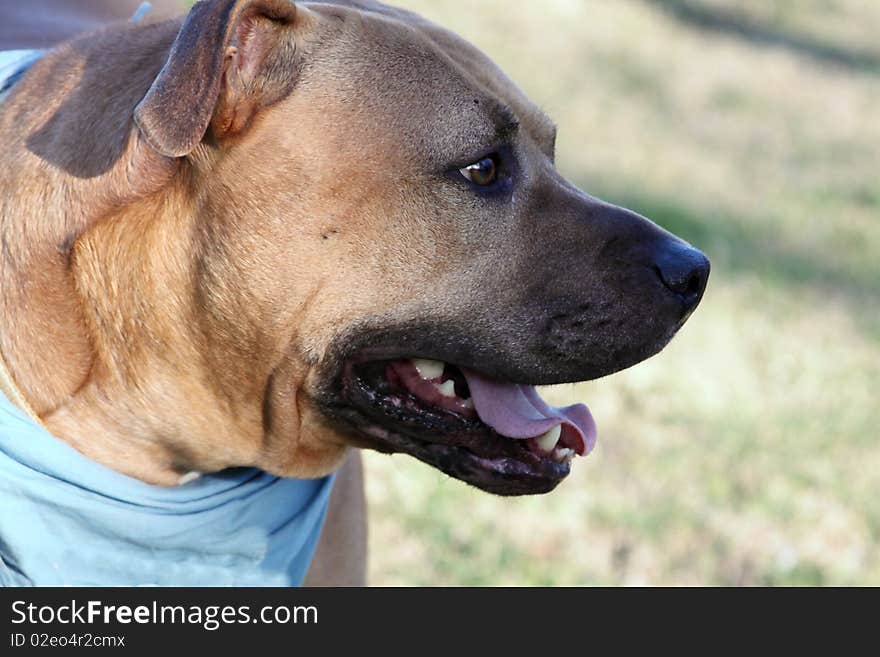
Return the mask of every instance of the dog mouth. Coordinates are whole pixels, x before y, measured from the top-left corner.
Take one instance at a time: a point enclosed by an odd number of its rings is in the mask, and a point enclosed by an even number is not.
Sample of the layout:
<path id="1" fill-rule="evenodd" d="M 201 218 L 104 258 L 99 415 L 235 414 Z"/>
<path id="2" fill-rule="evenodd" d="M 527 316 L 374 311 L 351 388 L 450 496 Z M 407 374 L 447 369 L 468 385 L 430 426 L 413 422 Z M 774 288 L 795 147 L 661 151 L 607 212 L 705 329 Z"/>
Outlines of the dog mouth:
<path id="1" fill-rule="evenodd" d="M 449 475 L 492 493 L 503 495 L 525 495 L 549 492 L 570 474 L 573 458 L 587 455 L 596 443 L 596 427 L 589 410 L 582 404 L 561 408 L 552 407 L 542 400 L 534 386 L 501 382 L 471 369 L 435 360 L 406 358 L 365 362 L 350 361 L 345 364 L 341 379 L 341 415 L 376 451 L 407 453 L 439 469 Z"/>

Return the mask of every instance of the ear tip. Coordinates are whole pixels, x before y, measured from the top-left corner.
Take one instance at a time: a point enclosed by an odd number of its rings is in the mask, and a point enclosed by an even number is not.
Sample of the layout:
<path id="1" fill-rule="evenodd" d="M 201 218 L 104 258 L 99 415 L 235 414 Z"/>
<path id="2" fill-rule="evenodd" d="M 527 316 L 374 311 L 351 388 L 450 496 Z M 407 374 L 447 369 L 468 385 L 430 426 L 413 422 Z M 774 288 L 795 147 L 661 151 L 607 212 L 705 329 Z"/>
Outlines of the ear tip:
<path id="1" fill-rule="evenodd" d="M 262 10 L 271 12 L 270 17 L 274 20 L 290 23 L 295 22 L 297 11 L 296 1 L 292 0 L 263 0 L 257 5 L 262 5 Z"/>
<path id="2" fill-rule="evenodd" d="M 174 131 L 174 126 L 172 122 L 157 121 L 152 118 L 153 114 L 145 104 L 147 98 L 135 108 L 133 115 L 134 123 L 145 142 L 160 155 L 171 158 L 181 158 L 192 152 L 201 140 L 201 137 L 193 143 L 178 134 L 168 134 Z"/>
<path id="3" fill-rule="evenodd" d="M 229 40 L 228 30 L 230 25 L 241 18 L 243 12 L 256 11 L 277 22 L 288 25 L 296 20 L 297 6 L 294 0 L 215 0 L 215 2 L 200 1 L 195 3 L 176 38 L 164 67 L 146 95 L 134 109 L 133 120 L 141 136 L 157 153 L 170 158 L 179 158 L 190 154 L 201 142 L 210 125 L 220 90 L 225 58 L 225 49 L 218 46 Z"/>

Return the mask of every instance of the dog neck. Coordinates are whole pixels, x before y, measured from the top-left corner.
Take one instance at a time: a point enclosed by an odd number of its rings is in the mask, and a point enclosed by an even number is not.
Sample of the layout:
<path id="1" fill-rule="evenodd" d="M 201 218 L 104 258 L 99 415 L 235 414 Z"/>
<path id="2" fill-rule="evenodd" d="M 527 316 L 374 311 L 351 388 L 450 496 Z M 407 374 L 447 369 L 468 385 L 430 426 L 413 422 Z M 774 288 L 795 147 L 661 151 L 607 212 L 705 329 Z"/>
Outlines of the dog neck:
<path id="1" fill-rule="evenodd" d="M 17 406 L 27 414 L 33 421 L 42 426 L 42 421 L 33 409 L 13 379 L 11 374 L 5 361 L 0 353 L 0 391 Z"/>
<path id="2" fill-rule="evenodd" d="M 71 398 L 44 418 L 48 427 L 83 453 L 100 462 L 150 483 L 176 486 L 182 474 L 193 469 L 211 472 L 235 465 L 257 465 L 254 455 L 262 435 L 260 368 L 250 362 L 251 374 L 234 371 L 233 358 L 225 352 L 214 354 L 212 341 L 206 334 L 201 305 L 192 306 L 202 293 L 197 286 L 198 250 L 196 244 L 200 216 L 186 172 L 160 194 L 128 205 L 75 242 L 71 255 L 71 270 L 92 347 L 92 362 L 87 380 Z M 237 439 L 218 442 L 218 430 Z M 236 381 L 227 385 L 227 374 Z"/>
<path id="3" fill-rule="evenodd" d="M 15 50 L 11 51 L 0 52 L 0 105 L 12 88 L 34 63 L 44 56 L 45 50 Z M 17 385 L 5 360 L 0 352 L 0 391 L 10 400 L 27 414 L 32 420 L 41 425 L 41 420 Z"/>
<path id="4" fill-rule="evenodd" d="M 176 161 L 160 156 L 142 142 L 132 125 L 131 112 L 161 68 L 180 24 L 172 22 L 144 26 L 116 27 L 61 46 L 37 62 L 6 96 L 0 114 L 0 232 L 3 238 L 0 253 L 0 351 L 7 373 L 7 393 L 22 408 L 55 429 L 54 415 L 60 413 L 89 384 L 96 364 L 95 336 L 85 311 L 72 260 L 76 241 L 102 222 L 111 220 L 122 208 L 165 187 L 180 167 Z"/>
<path id="5" fill-rule="evenodd" d="M 176 30 L 174 24 L 112 29 L 59 47 L 33 66 L 5 100 L 0 117 L 0 141 L 4 144 L 0 177 L 0 217 L 3 245 L 0 261 L 3 288 L 0 300 L 4 328 L 0 347 L 21 390 L 41 417 L 57 408 L 87 380 L 93 356 L 75 285 L 70 275 L 70 248 L 79 237 L 123 204 L 156 190 L 170 178 L 175 164 L 142 145 L 131 124 L 131 111 L 160 69 Z"/>

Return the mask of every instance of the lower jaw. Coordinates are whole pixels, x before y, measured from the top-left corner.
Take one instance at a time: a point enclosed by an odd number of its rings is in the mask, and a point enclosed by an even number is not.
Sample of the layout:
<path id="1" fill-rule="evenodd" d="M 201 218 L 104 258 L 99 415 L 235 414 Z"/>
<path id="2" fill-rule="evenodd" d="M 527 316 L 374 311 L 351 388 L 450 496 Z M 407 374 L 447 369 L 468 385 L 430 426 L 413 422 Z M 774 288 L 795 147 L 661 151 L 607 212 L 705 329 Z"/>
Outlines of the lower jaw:
<path id="1" fill-rule="evenodd" d="M 344 424 L 359 446 L 385 453 L 398 453 L 407 454 L 457 479 L 490 493 L 502 496 L 538 495 L 553 491 L 570 473 L 570 462 L 561 463 L 532 454 L 522 442 L 500 437 L 489 428 L 475 420 L 468 422 L 469 429 L 463 432 L 448 431 L 426 432 L 421 427 L 389 428 L 386 415 L 373 404 L 355 402 L 338 409 L 332 414 Z M 484 445 L 492 443 L 503 446 L 505 453 L 484 449 Z"/>
<path id="2" fill-rule="evenodd" d="M 547 474 L 539 474 L 523 462 L 507 458 L 488 460 L 468 454 L 461 454 L 461 448 L 444 449 L 430 444 L 425 444 L 421 455 L 411 454 L 448 475 L 490 493 L 502 496 L 513 496 L 536 495 L 548 493 L 555 489 L 568 475 L 568 468 L 554 476 Z"/>

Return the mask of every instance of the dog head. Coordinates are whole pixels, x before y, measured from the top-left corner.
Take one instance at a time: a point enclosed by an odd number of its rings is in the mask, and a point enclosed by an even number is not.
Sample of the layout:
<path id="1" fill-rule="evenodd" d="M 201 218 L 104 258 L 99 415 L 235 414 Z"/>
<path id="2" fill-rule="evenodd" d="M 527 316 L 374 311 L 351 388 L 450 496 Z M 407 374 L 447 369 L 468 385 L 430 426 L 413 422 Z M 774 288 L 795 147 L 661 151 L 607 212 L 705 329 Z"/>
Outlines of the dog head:
<path id="1" fill-rule="evenodd" d="M 160 396 L 168 418 L 210 413 L 190 428 L 181 471 L 252 464 L 285 476 L 314 477 L 331 471 L 351 445 L 410 454 L 482 489 L 505 495 L 550 491 L 568 474 L 571 455 L 589 450 L 594 428 L 585 407 L 556 411 L 543 405 L 530 386 L 595 379 L 630 366 L 662 350 L 694 310 L 706 287 L 710 264 L 701 253 L 637 214 L 602 202 L 575 188 L 554 169 L 555 126 L 486 56 L 460 38 L 414 15 L 373 2 L 295 3 L 281 0 L 210 0 L 197 3 L 180 29 L 164 67 L 134 114 L 143 142 L 178 166 L 174 181 L 137 217 L 176 245 L 151 241 L 151 277 L 175 283 L 151 286 L 140 326 L 160 342 L 132 335 L 114 349 L 133 379 L 145 381 L 162 370 L 162 384 L 119 387 L 112 395 L 145 397 L 133 407 L 156 409 Z M 77 252 L 76 265 L 87 270 L 89 260 L 106 259 L 125 221 L 93 229 Z M 216 435 L 217 422 L 234 429 Z"/>

